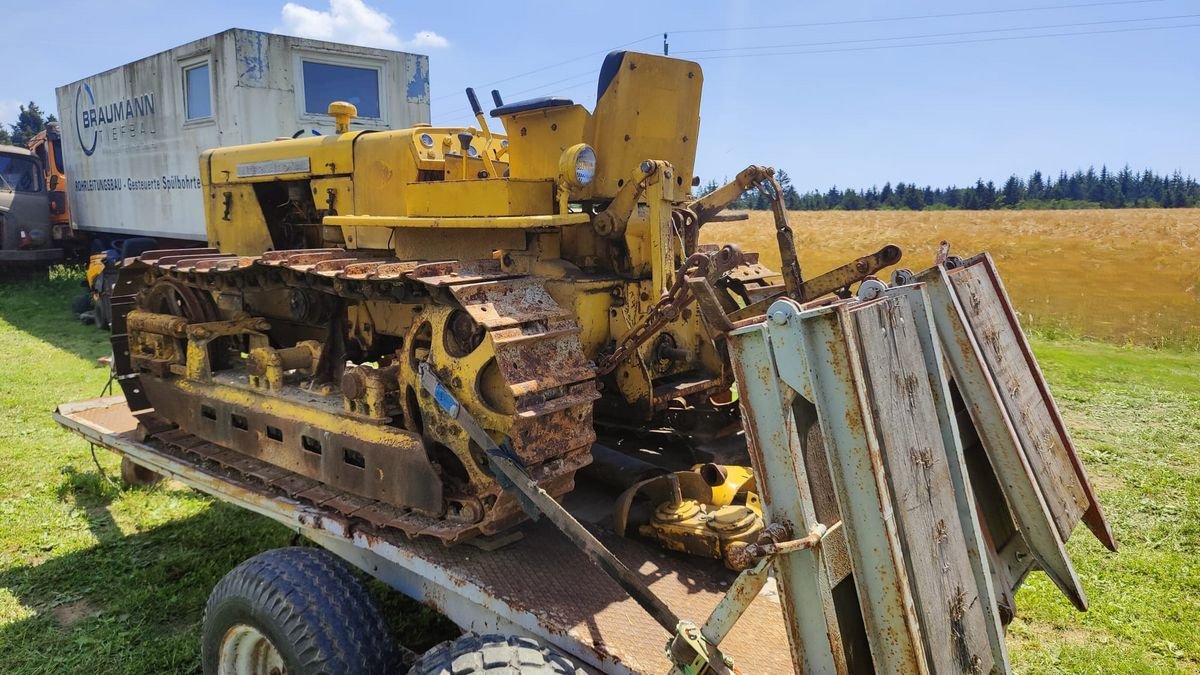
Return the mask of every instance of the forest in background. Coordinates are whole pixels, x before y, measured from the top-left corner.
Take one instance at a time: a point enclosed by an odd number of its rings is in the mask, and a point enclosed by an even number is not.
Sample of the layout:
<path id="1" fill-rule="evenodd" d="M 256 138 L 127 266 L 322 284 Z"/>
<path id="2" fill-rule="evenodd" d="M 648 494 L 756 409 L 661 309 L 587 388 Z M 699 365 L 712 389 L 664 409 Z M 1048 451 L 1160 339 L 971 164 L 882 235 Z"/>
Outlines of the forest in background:
<path id="1" fill-rule="evenodd" d="M 992 181 L 977 180 L 975 185 L 938 187 L 905 182 L 861 189 L 831 187 L 826 191 L 798 192 L 785 170 L 776 172 L 788 210 L 950 210 L 1124 208 L 1183 208 L 1200 206 L 1200 183 L 1175 171 L 1171 176 L 1158 174 L 1148 169 L 1137 173 L 1127 166 L 1114 173 L 1105 166 L 1098 172 L 1092 167 L 1070 173 L 1062 171 L 1056 177 L 1035 170 L 1027 179 L 1012 174 L 1000 187 Z M 767 196 L 754 189 L 747 192 L 734 204 L 734 208 L 762 210 L 771 207 Z M 706 194 L 720 185 L 711 180 L 701 192 Z"/>

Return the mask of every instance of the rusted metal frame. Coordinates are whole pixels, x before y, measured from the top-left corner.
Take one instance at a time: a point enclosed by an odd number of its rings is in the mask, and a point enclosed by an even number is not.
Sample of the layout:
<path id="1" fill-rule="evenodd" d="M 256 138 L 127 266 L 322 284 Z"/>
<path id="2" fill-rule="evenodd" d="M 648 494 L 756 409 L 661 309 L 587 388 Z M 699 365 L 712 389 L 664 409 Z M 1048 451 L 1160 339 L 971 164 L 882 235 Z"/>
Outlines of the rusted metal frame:
<path id="1" fill-rule="evenodd" d="M 753 567 L 743 570 L 734 581 L 731 587 L 711 613 L 701 630 L 704 637 L 710 644 L 717 645 L 727 636 L 740 616 L 748 609 L 769 578 L 772 563 L 778 556 L 799 553 L 817 554 L 815 550 L 829 532 L 840 528 L 840 522 L 831 529 L 822 524 L 818 523 L 809 534 L 798 539 L 775 543 L 751 544 L 746 547 L 747 555 L 758 560 Z"/>
<path id="2" fill-rule="evenodd" d="M 899 262 L 902 256 L 900 248 L 894 245 L 887 245 L 876 252 L 869 254 L 805 281 L 801 284 L 798 301 L 807 302 L 849 287 L 884 268 Z M 785 293 L 785 289 L 780 289 L 777 293 L 757 301 L 731 314 L 729 319 L 736 321 L 762 315 L 770 305 Z"/>
<path id="3" fill-rule="evenodd" d="M 929 673 L 929 669 L 895 521 L 873 416 L 864 383 L 856 333 L 846 304 L 803 311 L 793 300 L 781 299 L 768 310 L 770 339 L 778 359 L 780 378 L 815 405 L 854 570 L 854 578 L 876 672 L 901 673 Z"/>
<path id="4" fill-rule="evenodd" d="M 229 476 L 204 469 L 167 455 L 124 434 L 108 433 L 72 416 L 93 406 L 109 405 L 120 397 L 62 405 L 52 414 L 56 423 L 97 444 L 129 458 L 139 465 L 227 503 L 267 517 L 304 536 L 410 597 L 433 607 L 463 629 L 483 633 L 524 634 L 548 643 L 606 673 L 636 675 L 629 666 L 610 656 L 601 653 L 575 635 L 546 625 L 532 612 L 518 609 L 496 597 L 485 588 L 447 568 L 432 563 L 406 547 L 353 527 L 327 510 L 234 482 Z"/>
<path id="5" fill-rule="evenodd" d="M 1056 528 L 1048 506 L 1029 465 L 995 383 L 986 369 L 980 347 L 968 325 L 966 316 L 944 268 L 939 266 L 918 274 L 916 280 L 924 282 L 930 302 L 930 307 L 951 373 L 968 410 L 1019 529 L 1040 566 L 1080 611 L 1086 611 L 1088 602 L 1080 581 Z"/>
<path id="6" fill-rule="evenodd" d="M 187 326 L 186 375 L 188 379 L 204 382 L 211 381 L 212 371 L 208 349 L 211 342 L 220 338 L 243 335 L 258 336 L 261 343 L 266 344 L 265 332 L 271 328 L 265 319 L 255 317 L 200 323 L 192 323 Z"/>
<path id="7" fill-rule="evenodd" d="M 700 310 L 701 316 L 704 321 L 715 334 L 722 335 L 732 329 L 733 325 L 721 304 L 713 286 L 706 277 L 699 277 L 685 276 L 686 282 L 697 302 Z"/>
<path id="8" fill-rule="evenodd" d="M 903 299 L 911 308 L 916 321 L 916 331 L 926 366 L 930 373 L 931 388 L 947 458 L 950 476 L 953 483 L 959 522 L 961 526 L 976 585 L 982 601 L 986 602 L 988 621 L 986 626 L 994 663 L 1002 666 L 1002 672 L 1011 672 L 1003 629 L 998 612 L 997 594 L 990 568 L 989 553 L 967 470 L 955 414 L 951 402 L 949 375 L 944 368 L 946 362 L 936 331 L 933 314 L 924 285 L 908 285 L 887 289 L 881 293 L 881 298 L 895 297 Z"/>
<path id="9" fill-rule="evenodd" d="M 779 379 L 780 363 L 785 362 L 803 370 L 807 355 L 802 351 L 784 351 L 777 363 L 765 324 L 758 323 L 729 332 L 728 339 L 731 359 L 739 389 L 739 403 L 749 451 L 762 496 L 766 521 L 774 523 L 789 523 L 805 532 L 818 524 L 791 404 L 795 394 Z M 779 586 L 793 665 L 798 672 L 827 673 L 846 673 L 847 667 L 829 579 L 818 556 L 805 553 L 777 558 L 773 564 Z M 798 391 L 805 396 L 803 384 Z"/>
<path id="10" fill-rule="evenodd" d="M 758 185 L 759 190 L 769 189 L 776 230 L 776 237 L 781 260 L 781 271 L 788 296 L 800 302 L 805 302 L 802 292 L 804 280 L 796 250 L 793 232 L 788 223 L 782 188 L 775 177 L 771 175 L 765 181 L 761 181 Z"/>
<path id="11" fill-rule="evenodd" d="M 688 208 L 696 214 L 697 224 L 697 229 L 707 222 L 711 221 L 719 213 L 757 183 L 766 179 L 773 174 L 773 169 L 751 165 L 737 174 L 734 180 L 724 185 L 694 201 L 687 204 Z"/>
<path id="12" fill-rule="evenodd" d="M 1046 402 L 1050 418 L 1063 443 L 1075 473 L 1090 504 L 1083 516 L 1083 521 L 1104 546 L 1113 552 L 1117 552 L 1117 543 L 1098 500 L 1056 403 L 1047 385 L 1039 364 L 1020 325 L 1003 283 L 999 276 L 990 254 L 986 252 L 963 262 L 963 267 L 982 264 L 1000 299 L 1004 313 L 1015 333 L 1024 359 L 1033 373 L 1033 378 L 1042 397 Z"/>
<path id="13" fill-rule="evenodd" d="M 742 571 L 734 581 L 729 590 L 718 603 L 701 629 L 702 636 L 711 644 L 718 645 L 729 634 L 736 622 L 749 607 L 767 582 L 774 561 L 770 558 L 763 558 L 752 568 Z"/>

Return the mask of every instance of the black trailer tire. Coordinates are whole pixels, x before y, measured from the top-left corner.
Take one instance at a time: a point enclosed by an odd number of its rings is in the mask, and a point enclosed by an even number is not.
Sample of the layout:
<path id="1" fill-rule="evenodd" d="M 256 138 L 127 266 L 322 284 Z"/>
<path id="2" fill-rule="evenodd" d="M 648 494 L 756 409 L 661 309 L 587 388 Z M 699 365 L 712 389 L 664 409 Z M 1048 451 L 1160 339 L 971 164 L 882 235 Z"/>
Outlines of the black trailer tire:
<path id="1" fill-rule="evenodd" d="M 95 301 L 95 305 L 93 311 L 93 323 L 98 329 L 106 331 L 110 330 L 110 326 L 111 318 L 110 319 L 111 305 L 107 295 L 104 295 Z"/>
<path id="2" fill-rule="evenodd" d="M 467 634 L 451 641 L 442 643 L 424 654 L 413 666 L 407 675 L 584 675 L 585 671 L 568 657 L 530 638 L 513 636 Z"/>
<path id="3" fill-rule="evenodd" d="M 90 291 L 86 291 L 72 299 L 71 310 L 73 315 L 77 317 L 81 314 L 83 314 L 92 310 L 92 299 Z"/>
<path id="4" fill-rule="evenodd" d="M 325 675 L 386 673 L 396 665 L 396 651 L 381 613 L 359 581 L 335 555 L 321 549 L 292 547 L 270 550 L 248 559 L 228 573 L 215 587 L 204 611 L 201 652 L 204 675 L 281 671 L 293 675 Z M 240 657 L 241 668 L 231 667 Z"/>
<path id="5" fill-rule="evenodd" d="M 152 470 L 137 464 L 128 457 L 124 455 L 121 459 L 120 470 L 120 474 L 122 482 L 125 486 L 149 486 L 158 483 L 163 477 Z"/>

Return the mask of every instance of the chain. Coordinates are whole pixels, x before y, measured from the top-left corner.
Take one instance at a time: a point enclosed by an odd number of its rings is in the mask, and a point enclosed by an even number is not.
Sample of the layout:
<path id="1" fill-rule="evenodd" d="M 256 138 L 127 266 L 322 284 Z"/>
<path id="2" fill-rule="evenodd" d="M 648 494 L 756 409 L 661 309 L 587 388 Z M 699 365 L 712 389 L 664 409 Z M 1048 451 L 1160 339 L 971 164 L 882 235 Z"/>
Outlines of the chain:
<path id="1" fill-rule="evenodd" d="M 714 273 L 721 274 L 743 263 L 743 257 L 736 247 L 726 247 L 715 253 L 694 253 L 676 270 L 673 284 L 646 312 L 639 324 L 624 336 L 613 351 L 599 359 L 596 370 L 597 376 L 603 376 L 610 373 L 653 335 L 678 316 L 695 298 L 687 282 L 687 277 L 707 276 L 715 258 L 718 262 Z"/>

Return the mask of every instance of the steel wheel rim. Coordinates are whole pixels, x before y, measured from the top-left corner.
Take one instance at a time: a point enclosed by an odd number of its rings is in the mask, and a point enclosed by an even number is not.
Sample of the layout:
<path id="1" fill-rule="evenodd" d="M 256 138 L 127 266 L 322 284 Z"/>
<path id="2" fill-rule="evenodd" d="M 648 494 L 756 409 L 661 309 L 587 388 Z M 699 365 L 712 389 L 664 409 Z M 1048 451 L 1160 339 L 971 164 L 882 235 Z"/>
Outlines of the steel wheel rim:
<path id="1" fill-rule="evenodd" d="M 257 628 L 244 624 L 236 624 L 227 630 L 221 642 L 219 652 L 218 675 L 286 675 L 287 671 L 281 654 L 272 642 Z"/>

